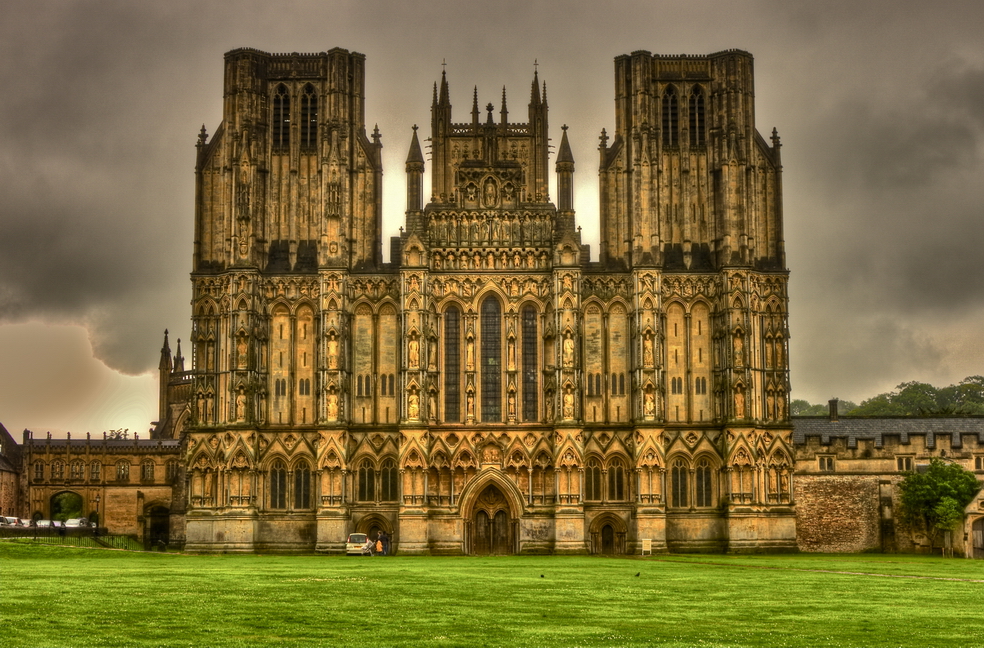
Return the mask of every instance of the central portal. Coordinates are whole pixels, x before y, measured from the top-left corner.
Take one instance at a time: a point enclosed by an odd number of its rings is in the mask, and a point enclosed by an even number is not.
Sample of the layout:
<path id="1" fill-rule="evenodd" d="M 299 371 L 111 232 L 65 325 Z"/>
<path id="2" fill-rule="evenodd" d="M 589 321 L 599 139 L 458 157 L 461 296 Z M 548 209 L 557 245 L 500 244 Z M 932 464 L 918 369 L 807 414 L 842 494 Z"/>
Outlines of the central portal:
<path id="1" fill-rule="evenodd" d="M 502 492 L 494 485 L 489 485 L 483 491 L 476 502 L 473 514 L 473 535 L 472 552 L 477 555 L 501 555 L 513 553 L 512 533 L 508 502 Z"/>

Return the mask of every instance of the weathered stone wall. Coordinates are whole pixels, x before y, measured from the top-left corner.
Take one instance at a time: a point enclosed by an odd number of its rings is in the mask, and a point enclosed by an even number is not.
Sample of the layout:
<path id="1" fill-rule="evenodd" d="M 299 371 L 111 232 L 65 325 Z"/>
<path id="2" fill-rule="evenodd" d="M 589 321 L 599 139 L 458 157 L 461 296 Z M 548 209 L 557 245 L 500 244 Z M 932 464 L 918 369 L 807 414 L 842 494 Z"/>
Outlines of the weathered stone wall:
<path id="1" fill-rule="evenodd" d="M 857 552 L 881 548 L 879 498 L 879 477 L 859 475 L 797 475 L 795 479 L 797 526 L 797 543 L 800 550 L 807 552 Z"/>

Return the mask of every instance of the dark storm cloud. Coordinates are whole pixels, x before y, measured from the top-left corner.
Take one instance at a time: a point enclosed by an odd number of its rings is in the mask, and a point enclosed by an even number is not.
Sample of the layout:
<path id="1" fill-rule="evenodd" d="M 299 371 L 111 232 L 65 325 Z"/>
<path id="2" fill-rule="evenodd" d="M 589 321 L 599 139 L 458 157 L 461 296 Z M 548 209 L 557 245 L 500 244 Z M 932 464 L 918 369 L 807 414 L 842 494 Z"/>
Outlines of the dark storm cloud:
<path id="1" fill-rule="evenodd" d="M 0 323 L 29 320 L 85 324 L 96 356 L 114 368 L 134 373 L 155 367 L 162 330 L 170 327 L 173 338 L 187 335 L 192 232 L 194 141 L 201 123 L 214 133 L 220 119 L 223 52 L 245 46 L 276 52 L 347 48 L 367 54 L 367 121 L 383 130 L 385 179 L 384 238 L 396 234 L 404 205 L 402 175 L 412 124 L 428 124 L 431 88 L 447 59 L 456 119 L 464 119 L 476 84 L 481 105 L 497 102 L 506 84 L 511 115 L 524 116 L 535 58 L 548 85 L 552 135 L 567 122 L 577 165 L 575 201 L 586 238 L 597 232 L 597 138 L 601 128 L 614 129 L 612 57 L 641 49 L 663 53 L 707 53 L 729 48 L 747 49 L 755 58 L 758 129 L 767 135 L 775 125 L 783 136 L 786 233 L 791 289 L 794 395 L 815 400 L 835 395 L 857 399 L 928 372 L 940 377 L 982 357 L 967 341 L 984 307 L 984 282 L 975 266 L 984 242 L 982 163 L 984 144 L 984 62 L 979 33 L 984 7 L 980 2 L 658 2 L 503 2 L 490 5 L 455 2 L 174 2 L 13 2 L 0 27 Z"/>

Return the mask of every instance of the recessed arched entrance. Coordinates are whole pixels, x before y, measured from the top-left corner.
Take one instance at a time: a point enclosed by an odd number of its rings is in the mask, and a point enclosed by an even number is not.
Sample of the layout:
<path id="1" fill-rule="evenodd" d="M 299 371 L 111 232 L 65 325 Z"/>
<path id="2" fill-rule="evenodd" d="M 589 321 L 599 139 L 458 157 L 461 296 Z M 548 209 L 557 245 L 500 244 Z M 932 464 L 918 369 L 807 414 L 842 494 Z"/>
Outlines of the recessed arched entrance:
<path id="1" fill-rule="evenodd" d="M 972 524 L 972 536 L 971 540 L 972 548 L 972 557 L 976 559 L 984 559 L 984 517 L 976 519 Z"/>
<path id="2" fill-rule="evenodd" d="M 145 541 L 146 545 L 151 548 L 158 547 L 162 547 L 168 544 L 170 536 L 170 512 L 168 508 L 163 506 L 154 506 L 148 507 L 145 517 L 146 522 Z"/>
<path id="3" fill-rule="evenodd" d="M 615 553 L 615 532 L 613 526 L 610 524 L 605 524 L 601 530 L 601 549 L 600 553 L 606 555 L 611 555 Z"/>
<path id="4" fill-rule="evenodd" d="M 593 521 L 589 528 L 590 536 L 590 549 L 592 554 L 615 555 L 624 554 L 626 550 L 626 526 L 624 521 L 614 513 L 608 512 L 601 515 Z"/>
<path id="5" fill-rule="evenodd" d="M 470 521 L 471 529 L 471 553 L 478 555 L 501 555 L 514 553 L 514 539 L 515 531 L 508 500 L 496 485 L 490 483 L 481 493 L 474 504 Z"/>

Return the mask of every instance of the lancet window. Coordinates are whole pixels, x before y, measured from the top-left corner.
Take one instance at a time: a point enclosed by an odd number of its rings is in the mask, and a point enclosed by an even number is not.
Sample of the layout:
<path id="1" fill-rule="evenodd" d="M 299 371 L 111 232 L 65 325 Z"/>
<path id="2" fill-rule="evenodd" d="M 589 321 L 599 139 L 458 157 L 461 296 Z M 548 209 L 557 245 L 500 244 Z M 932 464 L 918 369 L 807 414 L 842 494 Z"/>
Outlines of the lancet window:
<path id="1" fill-rule="evenodd" d="M 481 305 L 481 404 L 482 420 L 488 422 L 496 422 L 501 421 L 501 308 L 499 302 L 493 297 L 488 297 Z"/>
<path id="2" fill-rule="evenodd" d="M 601 499 L 602 473 L 600 462 L 597 459 L 591 458 L 588 463 L 585 472 L 585 500 L 590 501 L 596 501 Z"/>
<path id="3" fill-rule="evenodd" d="M 698 462 L 695 473 L 696 487 L 696 506 L 701 507 L 708 507 L 713 505 L 713 495 L 712 472 L 709 460 L 703 459 Z"/>
<path id="4" fill-rule="evenodd" d="M 273 113 L 271 122 L 273 139 L 273 145 L 274 149 L 286 149 L 289 145 L 290 119 L 290 97 L 287 89 L 285 85 L 281 84 L 277 86 L 273 99 Z"/>
<path id="5" fill-rule="evenodd" d="M 523 400 L 523 420 L 528 421 L 536 421 L 538 417 L 538 386 L 537 382 L 538 352 L 537 313 L 533 306 L 525 306 L 522 312 L 522 378 Z"/>
<path id="6" fill-rule="evenodd" d="M 300 145 L 303 150 L 315 150 L 317 143 L 318 99 L 314 88 L 311 84 L 307 84 L 301 97 L 301 102 Z"/>
<path id="7" fill-rule="evenodd" d="M 684 507 L 688 506 L 688 492 L 689 470 L 687 464 L 681 459 L 677 459 L 673 464 L 671 470 L 671 505 L 675 507 Z"/>
<path id="8" fill-rule="evenodd" d="M 691 146 L 703 146 L 705 142 L 705 102 L 703 90 L 700 85 L 694 85 L 691 91 L 689 105 L 689 140 Z"/>
<path id="9" fill-rule="evenodd" d="M 663 94 L 661 107 L 662 117 L 662 140 L 664 146 L 678 146 L 678 98 L 676 88 L 671 85 L 666 88 Z"/>
<path id="10" fill-rule="evenodd" d="M 460 311 L 456 306 L 449 307 L 444 315 L 444 419 L 449 422 L 460 422 Z"/>
<path id="11" fill-rule="evenodd" d="M 270 484 L 270 508 L 275 509 L 287 509 L 287 468 L 283 461 L 278 459 L 271 466 L 269 474 Z"/>
<path id="12" fill-rule="evenodd" d="M 311 508 L 311 471 L 307 462 L 302 461 L 294 468 L 294 509 L 307 509 Z"/>

